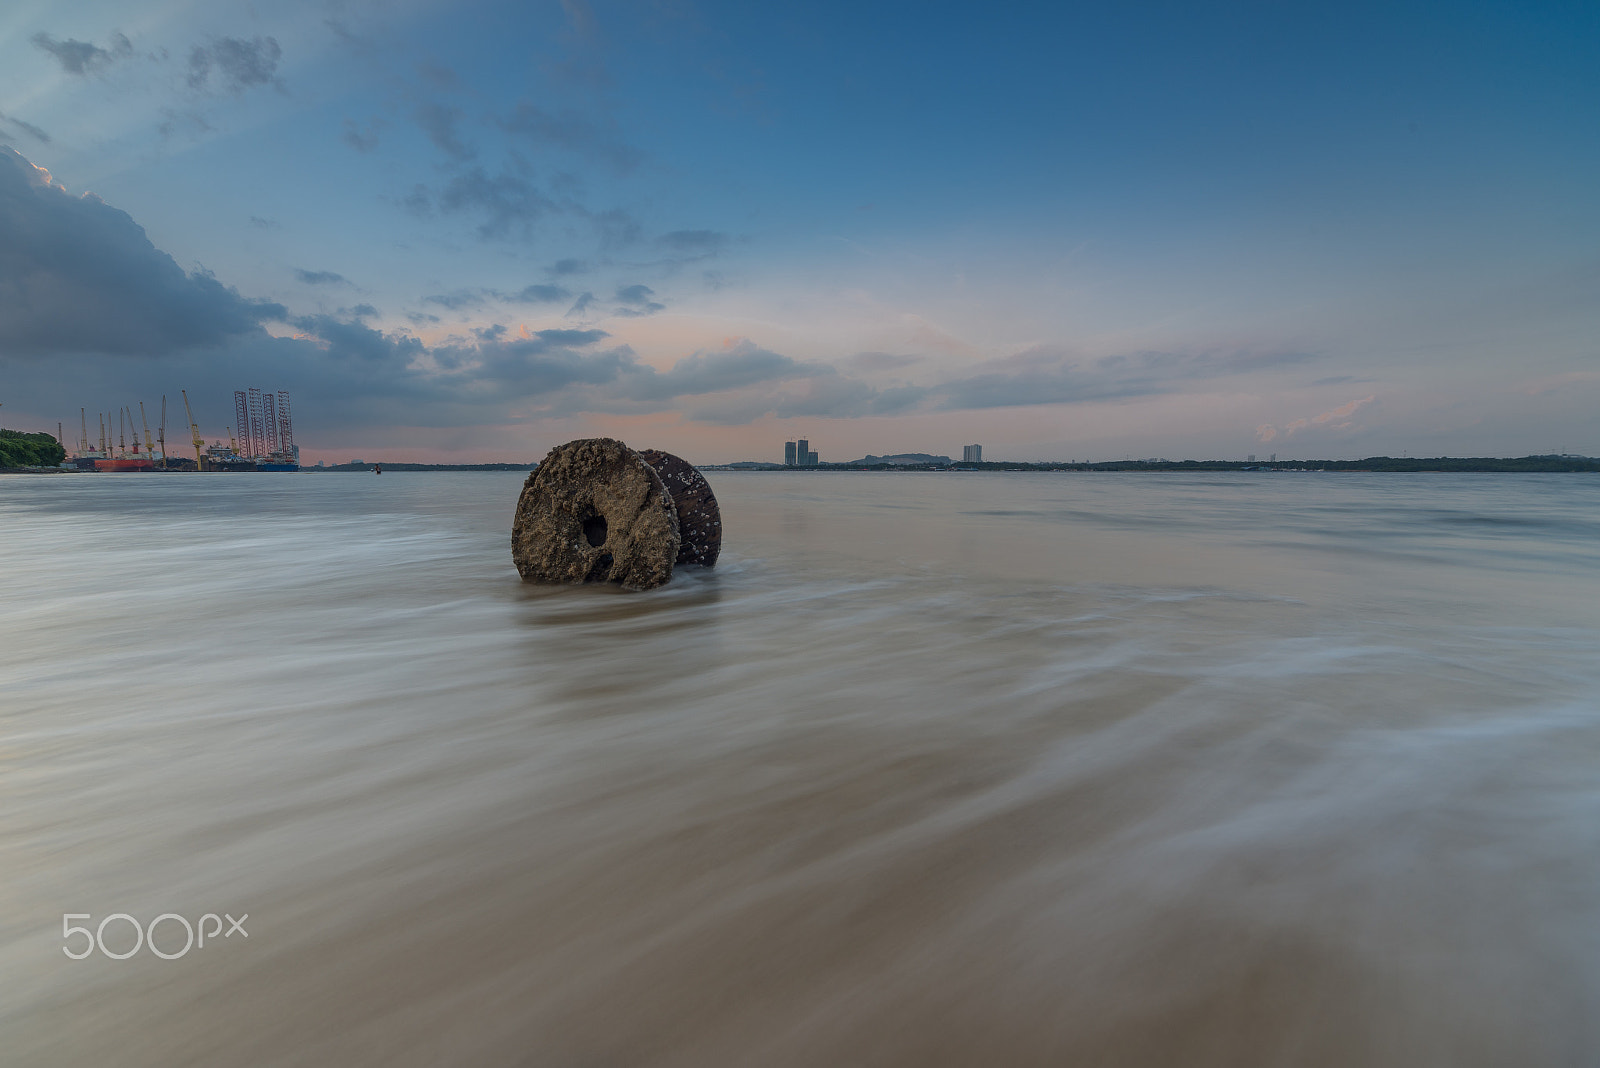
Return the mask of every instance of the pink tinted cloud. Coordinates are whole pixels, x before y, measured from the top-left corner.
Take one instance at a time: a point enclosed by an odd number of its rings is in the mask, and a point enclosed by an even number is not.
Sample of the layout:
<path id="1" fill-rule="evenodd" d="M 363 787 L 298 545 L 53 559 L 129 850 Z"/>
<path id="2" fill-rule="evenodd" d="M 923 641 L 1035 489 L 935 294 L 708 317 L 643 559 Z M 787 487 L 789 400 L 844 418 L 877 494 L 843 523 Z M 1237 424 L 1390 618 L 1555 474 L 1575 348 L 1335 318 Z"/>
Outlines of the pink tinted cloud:
<path id="1" fill-rule="evenodd" d="M 1336 430 L 1349 429 L 1353 424 L 1352 417 L 1357 411 L 1376 400 L 1376 395 L 1370 395 L 1364 398 L 1355 399 L 1315 416 L 1295 419 L 1280 429 L 1270 424 L 1259 425 L 1256 431 L 1257 440 L 1264 443 L 1274 440 L 1281 434 L 1286 440 L 1299 431 L 1315 426 L 1324 426 Z"/>

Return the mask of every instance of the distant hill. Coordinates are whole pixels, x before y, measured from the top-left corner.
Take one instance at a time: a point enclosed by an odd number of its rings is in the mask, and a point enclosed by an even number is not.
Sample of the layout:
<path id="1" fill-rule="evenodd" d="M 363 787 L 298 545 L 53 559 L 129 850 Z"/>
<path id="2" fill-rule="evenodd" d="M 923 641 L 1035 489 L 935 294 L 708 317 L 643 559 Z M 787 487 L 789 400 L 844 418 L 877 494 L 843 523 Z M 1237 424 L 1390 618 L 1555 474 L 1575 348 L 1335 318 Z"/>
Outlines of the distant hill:
<path id="1" fill-rule="evenodd" d="M 951 463 L 950 456 L 919 453 L 907 453 L 880 456 L 869 454 L 862 459 L 845 462 L 845 466 L 862 466 L 885 465 L 895 466 L 924 464 L 947 465 Z"/>

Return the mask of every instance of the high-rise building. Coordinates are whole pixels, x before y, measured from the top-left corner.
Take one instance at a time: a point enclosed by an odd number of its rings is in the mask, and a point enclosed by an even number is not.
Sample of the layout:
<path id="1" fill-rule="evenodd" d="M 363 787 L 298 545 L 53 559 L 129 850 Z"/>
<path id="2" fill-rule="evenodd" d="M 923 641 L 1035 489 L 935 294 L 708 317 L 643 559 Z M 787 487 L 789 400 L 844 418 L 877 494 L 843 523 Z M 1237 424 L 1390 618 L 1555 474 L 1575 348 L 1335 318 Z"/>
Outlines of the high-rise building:
<path id="1" fill-rule="evenodd" d="M 982 446 L 979 444 L 963 445 L 963 462 L 982 462 Z"/>
<path id="2" fill-rule="evenodd" d="M 785 456 L 784 463 L 788 466 L 795 466 L 797 463 L 797 449 L 796 442 L 788 440 L 785 444 Z"/>

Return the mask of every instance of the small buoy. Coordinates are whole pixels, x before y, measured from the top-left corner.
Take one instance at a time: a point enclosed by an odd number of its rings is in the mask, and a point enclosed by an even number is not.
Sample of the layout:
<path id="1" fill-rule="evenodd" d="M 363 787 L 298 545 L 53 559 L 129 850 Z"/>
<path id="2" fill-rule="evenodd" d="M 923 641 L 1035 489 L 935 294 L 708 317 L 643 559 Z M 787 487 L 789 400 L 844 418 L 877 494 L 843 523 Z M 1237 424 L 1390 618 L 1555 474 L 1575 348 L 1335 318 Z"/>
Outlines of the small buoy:
<path id="1" fill-rule="evenodd" d="M 639 454 L 614 438 L 578 439 L 552 449 L 526 480 L 517 505 L 512 534 L 513 561 L 524 581 L 565 584 L 606 582 L 637 590 L 656 588 L 670 580 L 681 544 L 674 502 L 661 476 Z"/>
<path id="2" fill-rule="evenodd" d="M 694 466 L 676 455 L 653 449 L 639 450 L 639 455 L 660 475 L 672 498 L 679 525 L 680 543 L 676 564 L 696 564 L 706 567 L 714 566 L 720 551 L 722 533 L 720 511 L 715 497 L 707 480 Z"/>

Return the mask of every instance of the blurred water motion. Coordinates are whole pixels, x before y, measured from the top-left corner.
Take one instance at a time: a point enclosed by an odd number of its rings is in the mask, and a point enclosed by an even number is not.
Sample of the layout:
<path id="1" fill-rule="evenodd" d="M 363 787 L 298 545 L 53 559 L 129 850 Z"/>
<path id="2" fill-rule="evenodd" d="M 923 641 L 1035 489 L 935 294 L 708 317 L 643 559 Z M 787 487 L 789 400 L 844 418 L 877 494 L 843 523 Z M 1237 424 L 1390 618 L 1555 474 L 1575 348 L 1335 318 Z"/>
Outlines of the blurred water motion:
<path id="1" fill-rule="evenodd" d="M 521 586 L 507 542 L 519 476 L 469 474 L 0 478 L 0 1061 L 9 1064 L 1050 1065 L 1565 1065 L 1600 1061 L 1600 483 L 1585 476 L 783 474 L 711 474 L 729 532 L 722 563 L 649 594 Z M 198 917 L 227 912 L 249 929 L 176 958 L 66 959 L 62 914 Z M 120 920 L 103 935 L 115 953 L 135 944 Z M 183 933 L 169 920 L 159 945 L 175 953 Z"/>

